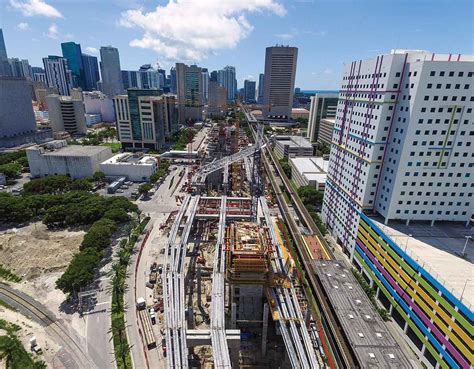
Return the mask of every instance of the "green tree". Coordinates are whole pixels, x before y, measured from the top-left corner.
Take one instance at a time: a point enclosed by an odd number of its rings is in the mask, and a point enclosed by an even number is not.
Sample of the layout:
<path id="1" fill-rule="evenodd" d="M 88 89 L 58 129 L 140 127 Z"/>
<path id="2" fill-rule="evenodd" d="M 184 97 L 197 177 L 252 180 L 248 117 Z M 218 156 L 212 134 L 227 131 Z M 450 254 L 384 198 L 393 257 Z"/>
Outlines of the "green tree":
<path id="1" fill-rule="evenodd" d="M 279 163 L 282 168 L 283 171 L 288 178 L 291 179 L 292 170 L 287 158 L 283 158 L 279 160 Z"/>
<path id="2" fill-rule="evenodd" d="M 148 183 L 144 183 L 139 186 L 138 189 L 139 194 L 146 196 L 148 195 L 149 191 L 153 188 L 152 184 Z"/>
<path id="3" fill-rule="evenodd" d="M 1 165 L 0 166 L 0 173 L 3 173 L 8 180 L 16 178 L 22 168 L 22 165 L 21 165 L 16 162 L 12 162 L 14 163 L 9 163 Z"/>
<path id="4" fill-rule="evenodd" d="M 112 220 L 118 223 L 122 223 L 129 220 L 129 216 L 126 211 L 120 208 L 111 208 L 104 213 L 104 217 Z"/>
<path id="5" fill-rule="evenodd" d="M 315 188 L 311 186 L 300 186 L 297 191 L 299 196 L 304 204 L 307 205 L 320 206 L 322 203 L 324 196 L 324 194 Z"/>
<path id="6" fill-rule="evenodd" d="M 74 181 L 70 184 L 69 189 L 72 191 L 91 191 L 93 186 L 89 178 L 82 178 Z"/>
<path id="7" fill-rule="evenodd" d="M 73 293 L 79 291 L 80 288 L 88 285 L 94 280 L 96 268 L 97 268 L 103 255 L 103 253 L 94 248 L 90 247 L 82 251 L 75 255 L 68 267 L 61 277 L 56 282 L 56 286 L 65 293 Z"/>
<path id="8" fill-rule="evenodd" d="M 105 174 L 101 171 L 95 171 L 92 177 L 93 181 L 101 183 L 105 182 L 106 178 Z"/>

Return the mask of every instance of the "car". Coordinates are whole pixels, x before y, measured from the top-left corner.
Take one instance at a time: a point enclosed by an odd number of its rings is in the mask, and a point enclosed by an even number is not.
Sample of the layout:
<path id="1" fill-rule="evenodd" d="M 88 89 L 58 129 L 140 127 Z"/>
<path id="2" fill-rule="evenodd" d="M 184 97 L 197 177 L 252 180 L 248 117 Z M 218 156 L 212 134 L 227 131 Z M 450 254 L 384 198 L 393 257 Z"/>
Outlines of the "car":
<path id="1" fill-rule="evenodd" d="M 119 193 L 124 193 L 124 190 L 122 189 L 117 189 L 116 192 Z"/>
<path id="2" fill-rule="evenodd" d="M 155 312 L 153 308 L 150 308 L 149 311 L 150 318 L 153 326 L 154 325 L 156 324 L 156 316 Z"/>

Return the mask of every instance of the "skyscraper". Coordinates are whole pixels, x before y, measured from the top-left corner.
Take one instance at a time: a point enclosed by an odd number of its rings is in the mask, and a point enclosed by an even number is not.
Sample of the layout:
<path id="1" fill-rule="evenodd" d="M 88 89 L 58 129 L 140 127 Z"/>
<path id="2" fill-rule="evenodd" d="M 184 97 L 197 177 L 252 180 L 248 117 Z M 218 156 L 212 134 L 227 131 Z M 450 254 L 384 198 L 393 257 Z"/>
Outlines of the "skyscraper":
<path id="1" fill-rule="evenodd" d="M 11 72 L 10 65 L 8 61 L 8 58 L 2 30 L 0 27 L 0 76 L 11 76 Z"/>
<path id="2" fill-rule="evenodd" d="M 33 134 L 36 130 L 36 126 L 31 99 L 31 94 L 29 86 L 25 78 L 10 77 L 4 76 L 0 78 L 0 138 L 12 138 L 16 136 L 20 136 L 26 134 Z"/>
<path id="3" fill-rule="evenodd" d="M 176 94 L 177 92 L 176 73 L 176 69 L 175 67 L 171 67 L 170 70 L 170 91 L 171 93 Z"/>
<path id="4" fill-rule="evenodd" d="M 43 62 L 46 75 L 47 82 L 49 87 L 54 87 L 58 89 L 60 95 L 68 96 L 72 87 L 71 82 L 72 77 L 68 65 L 67 61 L 64 57 L 50 55 L 46 58 L 43 58 Z"/>
<path id="5" fill-rule="evenodd" d="M 254 81 L 245 80 L 244 82 L 243 95 L 243 101 L 247 103 L 253 103 L 255 102 L 256 82 Z"/>
<path id="6" fill-rule="evenodd" d="M 308 122 L 307 138 L 312 142 L 318 141 L 320 128 L 320 123 L 321 119 L 334 118 L 336 114 L 337 107 L 338 101 L 338 92 L 332 93 L 318 93 L 314 95 L 316 96 L 311 96 L 310 111 Z"/>
<path id="7" fill-rule="evenodd" d="M 227 93 L 225 87 L 221 86 L 216 80 L 209 80 L 209 97 L 207 113 L 208 117 L 222 117 L 226 112 Z"/>
<path id="8" fill-rule="evenodd" d="M 188 66 L 182 63 L 176 63 L 176 75 L 177 87 L 178 103 L 179 121 L 182 125 L 189 119 L 198 120 L 202 119 L 203 97 L 202 74 L 202 69 L 194 65 Z"/>
<path id="9" fill-rule="evenodd" d="M 29 64 L 28 60 L 24 59 L 21 60 L 17 58 L 9 58 L 8 60 L 10 65 L 10 69 L 13 77 L 24 77 L 29 80 L 33 80 L 32 68 Z"/>
<path id="10" fill-rule="evenodd" d="M 257 102 L 260 104 L 263 102 L 264 86 L 264 74 L 262 73 L 259 74 L 258 92 Z"/>
<path id="11" fill-rule="evenodd" d="M 171 95 L 163 95 L 161 89 L 151 90 L 128 89 L 127 95 L 117 95 L 114 99 L 117 129 L 122 146 L 124 149 L 138 150 L 149 149 L 158 150 L 162 148 L 166 137 L 170 137 L 177 129 L 177 122 L 175 96 Z"/>
<path id="12" fill-rule="evenodd" d="M 203 104 L 207 104 L 208 103 L 209 95 L 209 73 L 207 68 L 202 68 L 202 78 L 203 98 Z"/>
<path id="13" fill-rule="evenodd" d="M 298 49 L 296 47 L 282 46 L 266 47 L 264 79 L 263 107 L 262 112 L 264 118 L 290 119 L 293 101 L 295 79 L 297 60 Z"/>
<path id="14" fill-rule="evenodd" d="M 80 44 L 76 44 L 75 42 L 67 42 L 65 43 L 61 43 L 61 47 L 63 56 L 68 62 L 68 67 L 71 72 L 72 78 L 72 84 L 74 88 L 79 87 L 85 90 L 86 88 L 84 67 L 83 64 L 82 53 Z"/>
<path id="15" fill-rule="evenodd" d="M 51 94 L 46 97 L 47 102 L 50 124 L 54 132 L 61 132 L 66 131 L 72 135 L 79 134 L 83 134 L 87 133 L 84 104 L 81 95 L 81 98 Z"/>
<path id="16" fill-rule="evenodd" d="M 82 58 L 84 70 L 85 80 L 85 91 L 92 91 L 97 90 L 97 84 L 100 79 L 98 63 L 97 57 L 90 55 L 86 54 L 82 54 Z"/>
<path id="17" fill-rule="evenodd" d="M 227 89 L 227 100 L 230 102 L 235 101 L 235 96 L 237 92 L 237 86 L 236 71 L 235 67 L 231 66 L 227 66 L 220 70 L 219 70 L 217 75 L 219 84 Z"/>
<path id="18" fill-rule="evenodd" d="M 32 67 L 31 70 L 32 68 L 33 81 L 38 82 L 43 82 L 46 84 L 47 84 L 47 80 L 46 76 L 45 71 L 43 68 L 39 67 Z"/>
<path id="19" fill-rule="evenodd" d="M 100 54 L 101 60 L 100 64 L 102 81 L 102 88 L 104 93 L 111 98 L 118 94 L 120 94 L 124 91 L 123 87 L 121 70 L 120 66 L 120 62 L 119 53 L 118 49 L 111 46 L 104 46 L 100 48 Z"/>

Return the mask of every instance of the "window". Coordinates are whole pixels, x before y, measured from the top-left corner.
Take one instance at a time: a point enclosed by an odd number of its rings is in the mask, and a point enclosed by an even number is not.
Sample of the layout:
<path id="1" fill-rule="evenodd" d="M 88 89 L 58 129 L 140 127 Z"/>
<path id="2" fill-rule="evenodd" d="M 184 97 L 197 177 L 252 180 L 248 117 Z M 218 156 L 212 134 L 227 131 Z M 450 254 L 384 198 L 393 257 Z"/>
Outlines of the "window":
<path id="1" fill-rule="evenodd" d="M 445 74 L 445 72 L 443 71 L 440 72 L 440 77 L 443 77 Z"/>
<path id="2" fill-rule="evenodd" d="M 435 76 L 435 71 L 431 71 L 430 74 L 430 76 Z"/>
<path id="3" fill-rule="evenodd" d="M 430 89 L 432 88 L 432 84 L 430 82 L 428 85 L 427 83 L 427 88 Z"/>
<path id="4" fill-rule="evenodd" d="M 429 96 L 424 96 L 424 100 L 427 101 L 429 100 Z"/>
<path id="5" fill-rule="evenodd" d="M 450 71 L 449 73 L 449 77 L 453 77 L 454 75 L 454 71 Z"/>

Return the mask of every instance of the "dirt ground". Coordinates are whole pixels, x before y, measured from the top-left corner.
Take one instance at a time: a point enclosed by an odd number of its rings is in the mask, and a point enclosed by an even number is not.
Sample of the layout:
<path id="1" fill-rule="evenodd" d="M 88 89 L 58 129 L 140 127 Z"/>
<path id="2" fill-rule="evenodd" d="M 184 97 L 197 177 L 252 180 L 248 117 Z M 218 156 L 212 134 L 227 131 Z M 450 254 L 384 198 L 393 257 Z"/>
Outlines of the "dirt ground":
<path id="1" fill-rule="evenodd" d="M 11 323 L 15 323 L 22 328 L 17 334 L 18 337 L 22 342 L 26 350 L 30 353 L 30 344 L 29 340 L 34 336 L 36 338 L 38 345 L 42 348 L 43 354 L 37 357 L 42 360 L 47 364 L 49 368 L 52 368 L 55 361 L 55 356 L 60 348 L 55 342 L 50 339 L 42 326 L 37 323 L 30 320 L 19 313 L 3 307 L 0 307 L 0 316 L 5 320 Z M 3 368 L 2 364 L 0 362 L 0 368 Z"/>
<path id="2" fill-rule="evenodd" d="M 50 231 L 44 224 L 37 222 L 21 228 L 15 228 L 0 232 L 0 264 L 13 272 L 28 281 L 47 273 L 64 271 L 75 253 L 77 253 L 85 233 L 84 231 L 69 231 L 65 230 L 57 231 Z"/>

